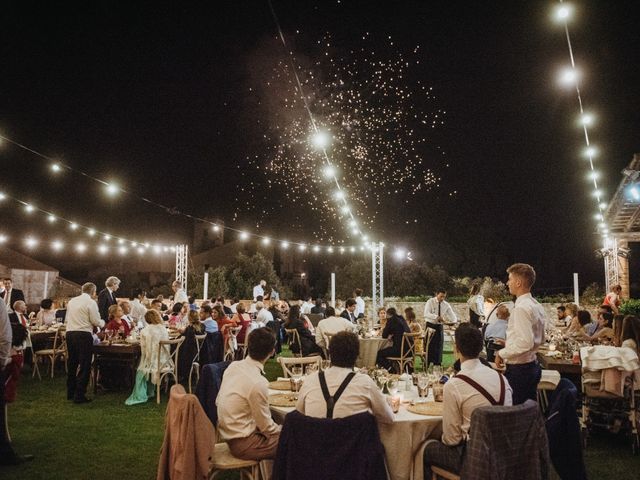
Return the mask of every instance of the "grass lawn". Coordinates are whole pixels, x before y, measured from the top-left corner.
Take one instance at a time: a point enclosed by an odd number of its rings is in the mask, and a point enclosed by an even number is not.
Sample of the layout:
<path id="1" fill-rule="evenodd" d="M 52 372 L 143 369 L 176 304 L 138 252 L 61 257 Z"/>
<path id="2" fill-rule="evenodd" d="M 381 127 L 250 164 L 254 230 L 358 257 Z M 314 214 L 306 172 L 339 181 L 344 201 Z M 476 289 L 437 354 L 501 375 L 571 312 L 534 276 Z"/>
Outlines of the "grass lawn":
<path id="1" fill-rule="evenodd" d="M 17 467 L 0 467 L 0 477 L 4 480 L 69 479 L 74 480 L 91 479 L 154 480 L 163 434 L 163 419 L 166 406 L 166 394 L 160 406 L 154 402 L 133 406 L 123 405 L 130 392 L 111 392 L 98 394 L 90 404 L 75 405 L 66 400 L 65 379 L 62 371 L 58 371 L 54 379 L 43 377 L 42 381 L 31 379 L 29 368 L 26 368 L 19 387 L 18 401 L 9 407 L 10 429 L 17 452 L 36 454 L 36 460 Z M 592 437 L 585 456 L 590 478 L 619 480 L 637 478 L 640 471 L 640 457 L 631 455 L 630 444 L 618 436 L 602 434 Z M 273 359 L 267 364 L 266 373 L 270 380 L 282 374 L 279 365 Z M 451 363 L 451 356 L 447 354 L 445 363 Z M 238 477 L 231 475 L 223 478 L 231 479 Z"/>

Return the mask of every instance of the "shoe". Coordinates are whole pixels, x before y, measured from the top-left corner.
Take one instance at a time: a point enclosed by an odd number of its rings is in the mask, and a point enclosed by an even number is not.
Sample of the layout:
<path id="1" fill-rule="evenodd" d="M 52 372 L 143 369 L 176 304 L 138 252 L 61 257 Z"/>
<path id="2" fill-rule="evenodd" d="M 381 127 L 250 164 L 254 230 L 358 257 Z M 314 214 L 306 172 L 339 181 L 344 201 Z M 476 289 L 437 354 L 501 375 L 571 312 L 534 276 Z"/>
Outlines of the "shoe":
<path id="1" fill-rule="evenodd" d="M 83 398 L 75 399 L 72 401 L 76 404 L 81 404 L 88 403 L 92 401 L 92 399 L 85 397 L 81 397 Z"/>
<path id="2" fill-rule="evenodd" d="M 0 460 L 0 465 L 10 466 L 11 465 L 19 465 L 26 462 L 35 459 L 34 455 L 30 454 L 20 455 L 15 454 L 8 457 L 2 458 Z"/>

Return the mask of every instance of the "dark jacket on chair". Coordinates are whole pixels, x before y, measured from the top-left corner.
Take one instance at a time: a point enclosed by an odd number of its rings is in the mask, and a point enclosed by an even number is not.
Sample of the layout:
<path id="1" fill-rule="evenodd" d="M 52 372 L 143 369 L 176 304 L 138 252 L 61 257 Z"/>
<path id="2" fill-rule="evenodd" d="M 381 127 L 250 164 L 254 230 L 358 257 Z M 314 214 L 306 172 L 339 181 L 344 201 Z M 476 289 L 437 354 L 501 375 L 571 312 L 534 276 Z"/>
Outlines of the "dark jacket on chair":
<path id="1" fill-rule="evenodd" d="M 579 419 L 576 411 L 577 395 L 577 390 L 573 383 L 567 379 L 561 379 L 551 397 L 551 405 L 546 422 L 546 426 L 551 460 L 557 473 L 562 480 L 586 480 L 587 476 L 584 464 Z"/>
<path id="2" fill-rule="evenodd" d="M 201 348 L 199 359 L 200 366 L 216 363 L 221 362 L 223 359 L 224 350 L 223 345 L 223 335 L 219 332 L 209 332 L 207 335 Z"/>
<path id="3" fill-rule="evenodd" d="M 384 461 L 384 448 L 380 440 L 378 428 L 374 416 L 368 413 L 362 413 L 338 419 L 315 418 L 306 416 L 296 410 L 286 415 L 278 446 L 275 462 L 273 468 L 273 480 L 303 480 L 350 479 L 387 480 Z"/>
<path id="4" fill-rule="evenodd" d="M 224 373 L 230 362 L 220 362 L 218 363 L 205 365 L 202 370 L 196 389 L 196 395 L 206 414 L 214 426 L 217 425 L 218 420 L 216 403 L 217 395 L 219 391 Z"/>

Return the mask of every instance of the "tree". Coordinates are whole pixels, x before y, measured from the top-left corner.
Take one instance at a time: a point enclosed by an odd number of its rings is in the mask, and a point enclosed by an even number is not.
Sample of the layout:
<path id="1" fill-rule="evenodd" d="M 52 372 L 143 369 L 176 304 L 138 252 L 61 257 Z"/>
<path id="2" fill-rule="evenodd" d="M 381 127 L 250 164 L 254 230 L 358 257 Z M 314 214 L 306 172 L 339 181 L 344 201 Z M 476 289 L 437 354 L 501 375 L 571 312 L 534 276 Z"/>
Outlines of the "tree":
<path id="1" fill-rule="evenodd" d="M 280 280 L 275 271 L 272 262 L 268 260 L 265 256 L 258 252 L 251 257 L 243 253 L 239 253 L 232 265 L 230 265 L 227 271 L 226 279 L 229 294 L 240 299 L 248 299 L 252 298 L 253 288 L 262 278 L 266 281 L 268 286 L 279 286 Z"/>
<path id="2" fill-rule="evenodd" d="M 361 288 L 366 296 L 371 295 L 371 262 L 364 259 L 355 259 L 343 265 L 339 266 L 335 269 L 336 277 L 336 296 L 344 299 L 352 297 L 355 288 Z"/>
<path id="3" fill-rule="evenodd" d="M 209 294 L 211 298 L 222 296 L 227 297 L 229 293 L 229 285 L 226 278 L 228 274 L 227 268 L 223 266 L 218 266 L 210 272 L 209 277 Z"/>

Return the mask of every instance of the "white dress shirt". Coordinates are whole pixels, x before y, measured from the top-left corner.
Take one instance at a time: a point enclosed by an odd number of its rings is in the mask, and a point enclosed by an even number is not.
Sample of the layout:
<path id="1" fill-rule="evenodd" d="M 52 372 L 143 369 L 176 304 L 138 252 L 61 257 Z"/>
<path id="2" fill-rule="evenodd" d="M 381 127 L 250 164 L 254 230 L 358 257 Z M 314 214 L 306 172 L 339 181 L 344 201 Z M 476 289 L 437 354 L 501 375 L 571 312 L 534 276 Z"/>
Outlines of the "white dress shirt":
<path id="1" fill-rule="evenodd" d="M 266 308 L 263 308 L 257 313 L 256 318 L 256 322 L 260 324 L 263 326 L 267 325 L 268 323 L 274 320 L 272 313 Z"/>
<path id="2" fill-rule="evenodd" d="M 253 287 L 253 300 L 256 301 L 258 296 L 262 296 L 264 299 L 264 289 L 260 284 Z"/>
<path id="3" fill-rule="evenodd" d="M 247 356 L 244 360 L 232 362 L 224 373 L 223 380 L 216 401 L 219 420 L 218 427 L 220 434 L 224 439 L 245 438 L 257 431 L 264 434 L 275 434 L 281 429 L 272 419 L 268 401 L 268 380 L 263 375 L 263 364 Z"/>
<path id="4" fill-rule="evenodd" d="M 442 441 L 445 445 L 454 446 L 460 444 L 463 440 L 467 440 L 471 421 L 472 412 L 479 407 L 489 406 L 492 404 L 483 395 L 465 381 L 453 377 L 444 386 L 443 430 Z M 460 372 L 479 384 L 498 402 L 500 396 L 500 382 L 498 372 L 484 365 L 477 359 L 471 359 L 462 362 Z M 506 378 L 503 377 L 505 385 L 505 397 L 504 406 L 512 406 L 512 390 Z"/>
<path id="5" fill-rule="evenodd" d="M 184 304 L 185 303 L 189 304 L 189 300 L 187 294 L 184 289 L 180 288 L 175 292 L 174 299 L 174 304 L 176 303 L 180 303 Z"/>
<path id="6" fill-rule="evenodd" d="M 131 301 L 131 311 L 130 316 L 136 323 L 141 322 L 145 323 L 144 321 L 144 317 L 147 311 L 146 307 L 142 304 L 138 298 Z"/>
<path id="7" fill-rule="evenodd" d="M 518 297 L 515 303 L 515 307 L 509 319 L 506 335 L 506 347 L 498 352 L 501 358 L 505 360 L 508 364 L 522 364 L 531 362 L 536 360 L 536 353 L 539 347 L 544 341 L 545 315 L 544 308 L 534 299 L 530 293 Z"/>
<path id="8" fill-rule="evenodd" d="M 306 301 L 302 303 L 301 308 L 301 314 L 310 314 L 311 312 L 311 308 L 313 308 L 315 303 L 307 302 Z"/>
<path id="9" fill-rule="evenodd" d="M 333 418 L 341 418 L 364 412 L 372 413 L 380 423 L 393 423 L 393 413 L 385 398 L 371 377 L 364 374 L 357 373 L 348 385 L 334 406 Z M 305 415 L 318 418 L 326 418 L 327 411 L 326 404 L 319 381 L 318 373 L 316 372 L 306 378 L 299 394 L 296 409 Z M 348 374 L 353 371 L 351 369 L 332 366 L 324 371 L 328 389 L 330 395 L 334 395 L 337 390 Z"/>
<path id="10" fill-rule="evenodd" d="M 435 323 L 439 315 L 446 323 L 457 323 L 457 317 L 450 304 L 444 300 L 439 303 L 436 297 L 432 297 L 426 302 L 424 310 L 424 316 L 425 320 L 432 323 Z"/>
<path id="11" fill-rule="evenodd" d="M 364 317 L 365 311 L 365 303 L 362 297 L 360 296 L 359 296 L 355 298 L 356 304 L 356 308 L 354 312 L 356 319 L 361 313 Z"/>
<path id="12" fill-rule="evenodd" d="M 342 317 L 333 316 L 322 320 L 317 325 L 315 334 L 316 342 L 320 347 L 326 347 L 328 342 L 327 341 L 326 334 L 335 334 L 341 331 L 351 331 L 355 330 L 356 326 L 348 320 Z"/>
<path id="13" fill-rule="evenodd" d="M 65 319 L 66 329 L 67 332 L 74 331 L 84 331 L 92 334 L 94 327 L 102 328 L 105 324 L 100 315 L 96 301 L 88 293 L 83 293 L 79 296 L 75 297 L 70 300 L 67 306 L 67 311 Z"/>

